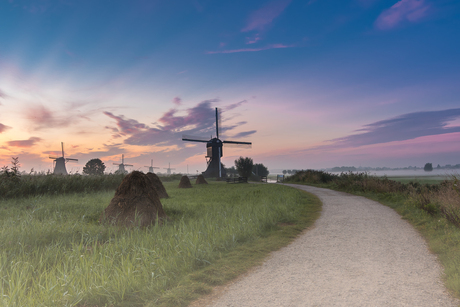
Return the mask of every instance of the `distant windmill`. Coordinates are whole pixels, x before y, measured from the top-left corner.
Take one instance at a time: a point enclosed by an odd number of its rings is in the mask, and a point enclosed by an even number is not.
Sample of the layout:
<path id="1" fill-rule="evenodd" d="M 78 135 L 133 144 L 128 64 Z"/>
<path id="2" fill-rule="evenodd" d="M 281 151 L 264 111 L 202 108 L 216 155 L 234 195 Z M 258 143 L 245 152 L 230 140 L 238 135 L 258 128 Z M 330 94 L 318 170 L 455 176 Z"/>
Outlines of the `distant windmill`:
<path id="1" fill-rule="evenodd" d="M 149 172 L 154 173 L 154 169 L 159 169 L 159 167 L 153 167 L 153 158 L 151 161 L 151 166 L 144 166 L 149 168 Z"/>
<path id="2" fill-rule="evenodd" d="M 203 177 L 221 177 L 225 176 L 225 171 L 222 167 L 221 162 L 221 158 L 223 155 L 223 144 L 253 145 L 251 142 L 227 141 L 222 141 L 219 139 L 218 120 L 218 110 L 216 107 L 216 137 L 208 140 L 203 139 L 183 137 L 182 139 L 183 141 L 202 142 L 206 143 L 207 150 L 207 154 L 206 158 L 210 158 L 207 162 L 207 168 L 205 172 L 203 172 Z"/>
<path id="3" fill-rule="evenodd" d="M 167 168 L 163 168 L 167 170 L 167 174 L 170 175 L 171 174 L 171 170 L 175 170 L 175 168 L 171 168 L 170 166 L 170 162 L 169 165 L 169 167 Z"/>
<path id="4" fill-rule="evenodd" d="M 64 156 L 63 142 L 61 142 L 62 157 L 54 157 L 50 156 L 49 158 L 52 159 L 54 159 L 54 169 L 53 173 L 57 175 L 67 175 L 66 165 L 65 167 L 66 162 L 71 161 L 78 161 L 78 159 L 66 158 Z"/>
<path id="5" fill-rule="evenodd" d="M 122 162 L 121 164 L 117 163 L 113 163 L 114 165 L 118 165 L 119 167 L 117 171 L 118 172 L 123 174 L 128 172 L 125 170 L 125 166 L 132 166 L 134 165 L 124 164 L 124 156 L 122 153 Z"/>

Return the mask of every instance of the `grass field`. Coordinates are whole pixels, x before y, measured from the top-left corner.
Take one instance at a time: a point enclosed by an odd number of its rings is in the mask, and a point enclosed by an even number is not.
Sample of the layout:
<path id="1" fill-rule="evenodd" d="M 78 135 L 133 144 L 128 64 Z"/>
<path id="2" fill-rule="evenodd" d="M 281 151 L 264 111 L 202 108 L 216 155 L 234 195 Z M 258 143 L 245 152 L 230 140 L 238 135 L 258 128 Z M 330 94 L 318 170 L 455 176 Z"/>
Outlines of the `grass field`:
<path id="1" fill-rule="evenodd" d="M 7 199 L 0 202 L 0 306 L 184 306 L 197 297 L 210 291 L 212 287 L 233 278 L 259 262 L 271 251 L 285 245 L 319 216 L 320 203 L 317 198 L 292 188 L 270 184 L 231 184 L 212 182 L 208 185 L 195 186 L 191 189 L 177 189 L 178 181 L 164 183 L 171 198 L 161 200 L 165 210 L 170 219 L 164 226 L 155 225 L 148 228 L 123 229 L 99 224 L 98 218 L 113 196 L 114 192 L 87 193 Z"/>

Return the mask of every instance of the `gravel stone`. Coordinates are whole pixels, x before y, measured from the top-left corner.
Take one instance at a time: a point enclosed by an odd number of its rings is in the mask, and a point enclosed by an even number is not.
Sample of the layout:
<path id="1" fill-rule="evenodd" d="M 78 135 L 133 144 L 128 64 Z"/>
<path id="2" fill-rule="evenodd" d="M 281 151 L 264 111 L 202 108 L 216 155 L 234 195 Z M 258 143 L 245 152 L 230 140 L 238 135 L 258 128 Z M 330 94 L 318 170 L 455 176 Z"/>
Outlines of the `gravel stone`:
<path id="1" fill-rule="evenodd" d="M 320 198 L 323 204 L 321 216 L 312 228 L 306 231 L 287 247 L 272 253 L 264 263 L 242 278 L 219 290 L 217 296 L 213 295 L 191 305 L 222 307 L 265 306 L 428 306 L 460 306 L 460 301 L 449 295 L 441 280 L 442 268 L 438 262 L 436 256 L 429 252 L 427 245 L 418 232 L 392 209 L 369 199 L 331 190 L 301 185 L 286 184 L 315 194 Z"/>

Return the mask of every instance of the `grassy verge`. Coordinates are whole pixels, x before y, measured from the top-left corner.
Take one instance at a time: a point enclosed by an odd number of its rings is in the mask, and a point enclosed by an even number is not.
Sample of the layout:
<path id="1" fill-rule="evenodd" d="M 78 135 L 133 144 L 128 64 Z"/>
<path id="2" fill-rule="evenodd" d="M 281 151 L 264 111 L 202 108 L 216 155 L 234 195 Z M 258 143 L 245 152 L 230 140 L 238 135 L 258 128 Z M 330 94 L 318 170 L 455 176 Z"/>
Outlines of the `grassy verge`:
<path id="1" fill-rule="evenodd" d="M 406 198 L 402 195 L 386 195 L 369 192 L 362 193 L 354 193 L 377 201 L 394 209 L 405 219 L 409 221 L 419 232 L 425 239 L 430 249 L 438 258 L 444 269 L 443 279 L 447 289 L 456 297 L 460 299 L 460 229 L 439 214 L 432 215 L 426 211 L 408 203 Z"/>
<path id="2" fill-rule="evenodd" d="M 332 175 L 322 172 L 309 170 L 297 174 L 290 179 L 291 183 L 307 184 L 346 192 L 366 197 L 375 200 L 396 210 L 402 217 L 410 222 L 421 234 L 425 239 L 431 251 L 436 254 L 444 269 L 443 278 L 446 286 L 453 295 L 460 299 L 460 202 L 459 181 L 455 176 L 449 181 L 444 181 L 435 185 L 424 182 L 410 182 L 406 184 L 385 178 L 381 178 L 360 174 L 343 174 L 339 176 Z"/>
<path id="3" fill-rule="evenodd" d="M 418 177 L 412 176 L 400 176 L 396 177 L 388 177 L 389 180 L 397 181 L 400 182 L 404 184 L 408 184 L 412 182 L 417 183 L 421 185 L 430 184 L 438 184 L 445 180 L 449 180 L 449 176 L 416 176 Z"/>
<path id="4" fill-rule="evenodd" d="M 114 192 L 88 193 L 8 199 L 0 201 L 0 306 L 184 306 L 200 295 L 211 291 L 212 286 L 220 284 L 233 278 L 259 262 L 271 251 L 284 245 L 319 216 L 320 204 L 317 198 L 292 188 L 274 185 L 252 184 L 230 185 L 214 181 L 207 185 L 195 186 L 191 189 L 177 189 L 178 182 L 166 182 L 165 186 L 171 198 L 162 200 L 166 213 L 171 219 L 165 225 L 146 228 L 123 229 L 101 225 L 97 221 L 102 211 L 109 203 Z"/>

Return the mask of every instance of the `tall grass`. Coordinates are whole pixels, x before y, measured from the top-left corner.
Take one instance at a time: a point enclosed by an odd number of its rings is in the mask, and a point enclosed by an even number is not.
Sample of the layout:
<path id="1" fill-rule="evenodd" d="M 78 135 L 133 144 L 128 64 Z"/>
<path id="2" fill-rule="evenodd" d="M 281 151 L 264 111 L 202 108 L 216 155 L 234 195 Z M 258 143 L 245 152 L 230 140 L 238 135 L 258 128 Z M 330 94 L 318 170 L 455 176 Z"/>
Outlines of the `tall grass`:
<path id="1" fill-rule="evenodd" d="M 230 185 L 223 183 L 212 182 L 208 185 L 195 186 L 191 189 L 177 189 L 178 182 L 164 183 L 171 198 L 162 200 L 166 214 L 171 218 L 162 226 L 156 225 L 146 228 L 127 229 L 98 224 L 98 218 L 113 196 L 113 192 L 86 193 L 51 196 L 46 195 L 5 200 L 0 203 L 0 306 L 141 306 L 149 302 L 153 305 L 161 301 L 163 296 L 177 286 L 183 277 L 222 258 L 228 252 L 243 244 L 264 236 L 278 227 L 278 223 L 295 223 L 305 208 L 306 198 L 302 192 L 286 187 L 273 185 Z"/>
<path id="2" fill-rule="evenodd" d="M 368 192 L 380 194 L 392 194 L 404 196 L 406 204 L 420 208 L 433 215 L 439 214 L 458 227 L 460 227 L 460 202 L 459 179 L 453 174 L 450 180 L 445 180 L 437 184 L 422 184 L 416 181 L 404 183 L 383 177 L 372 176 L 366 173 L 343 173 L 339 175 L 330 174 L 322 171 L 307 170 L 298 172 L 294 175 L 287 178 L 286 182 L 302 182 L 302 183 L 322 185 L 348 192 L 354 193 L 359 192 Z"/>
<path id="3" fill-rule="evenodd" d="M 93 176 L 76 174 L 68 175 L 58 175 L 41 173 L 37 174 L 15 175 L 11 171 L 9 174 L 5 172 L 0 172 L 0 199 L 7 199 L 11 198 L 44 195 L 56 195 L 72 193 L 88 193 L 104 191 L 113 191 L 119 186 L 124 177 L 124 174 L 107 174 L 100 176 Z M 173 175 L 159 177 L 164 182 L 169 182 L 179 180 L 182 174 L 175 174 Z"/>

